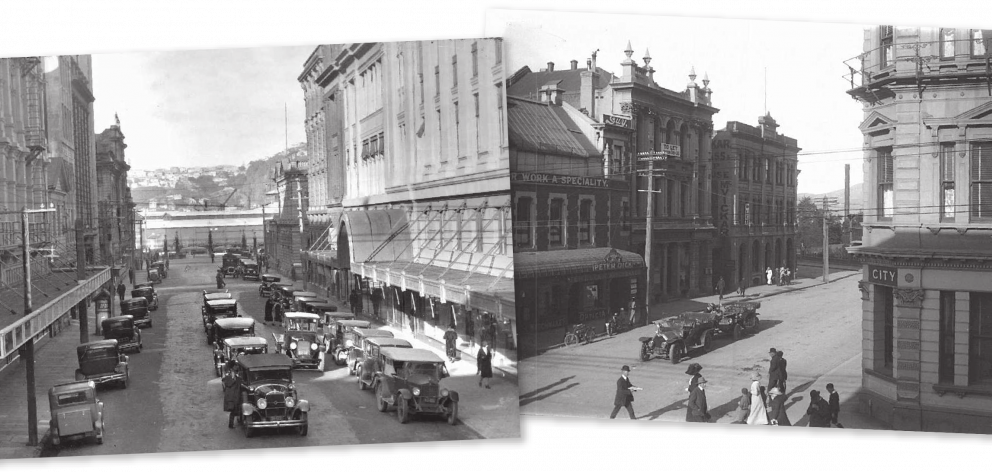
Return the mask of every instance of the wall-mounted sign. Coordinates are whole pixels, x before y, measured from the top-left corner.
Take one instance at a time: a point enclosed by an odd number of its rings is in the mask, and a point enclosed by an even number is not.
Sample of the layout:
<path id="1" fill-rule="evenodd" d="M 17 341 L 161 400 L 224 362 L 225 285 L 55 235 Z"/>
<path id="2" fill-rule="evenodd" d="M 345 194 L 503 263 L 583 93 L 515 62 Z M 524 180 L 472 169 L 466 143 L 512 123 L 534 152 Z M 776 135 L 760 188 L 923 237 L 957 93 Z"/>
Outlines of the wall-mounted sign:
<path id="1" fill-rule="evenodd" d="M 607 188 L 611 186 L 611 180 L 600 178 L 573 176 L 533 173 L 512 173 L 511 178 L 513 182 L 527 182 L 558 185 L 562 185 L 586 187 Z"/>
<path id="2" fill-rule="evenodd" d="M 642 266 L 641 261 L 636 260 L 630 261 L 624 260 L 620 254 L 615 249 L 611 249 L 602 262 L 594 264 L 591 269 L 594 271 L 598 271 L 617 270 L 637 268 Z"/>
<path id="3" fill-rule="evenodd" d="M 631 119 L 617 116 L 604 114 L 603 119 L 604 124 L 615 126 L 623 128 L 630 128 Z"/>
<path id="4" fill-rule="evenodd" d="M 868 265 L 868 281 L 871 283 L 893 287 L 897 287 L 897 278 L 898 272 L 896 268 L 872 265 Z"/>

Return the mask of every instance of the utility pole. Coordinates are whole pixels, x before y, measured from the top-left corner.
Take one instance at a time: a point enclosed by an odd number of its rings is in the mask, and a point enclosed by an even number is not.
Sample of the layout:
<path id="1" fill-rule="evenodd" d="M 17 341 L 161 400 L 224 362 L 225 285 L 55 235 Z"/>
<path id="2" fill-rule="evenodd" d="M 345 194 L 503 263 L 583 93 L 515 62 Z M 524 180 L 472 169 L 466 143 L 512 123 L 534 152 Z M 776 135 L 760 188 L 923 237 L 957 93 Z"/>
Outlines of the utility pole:
<path id="1" fill-rule="evenodd" d="M 844 241 L 846 247 L 851 245 L 853 235 L 852 230 L 852 220 L 850 210 L 850 164 L 845 164 L 845 196 L 844 211 L 846 226 Z"/>
<path id="2" fill-rule="evenodd" d="M 75 222 L 76 269 L 77 282 L 81 282 L 86 279 L 85 264 L 84 231 L 84 224 L 82 218 L 77 218 Z M 85 299 L 77 305 L 77 315 L 79 320 L 80 338 L 80 344 L 84 344 L 89 342 L 87 305 Z"/>
<path id="3" fill-rule="evenodd" d="M 652 272 L 654 268 L 652 262 L 653 233 L 654 183 L 654 161 L 649 159 L 648 166 L 648 180 L 646 212 L 645 241 L 645 264 L 647 268 L 646 273 L 644 313 L 645 311 L 644 322 L 645 327 L 650 321 L 650 312 L 652 280 Z"/>
<path id="4" fill-rule="evenodd" d="M 25 364 L 27 391 L 28 423 L 28 429 L 29 435 L 28 446 L 36 446 L 38 442 L 38 427 L 36 391 L 34 365 L 34 336 L 29 336 L 22 348 L 22 355 Z M 22 208 L 22 226 L 21 230 L 22 242 L 22 258 L 24 282 L 24 317 L 29 316 L 33 311 L 31 283 L 29 214 L 34 213 L 54 212 L 56 210 L 48 208 L 37 210 L 28 210 L 26 206 Z"/>
<path id="5" fill-rule="evenodd" d="M 302 184 L 298 176 L 296 180 L 297 192 L 297 198 L 298 214 L 300 238 L 300 252 L 301 270 L 304 275 L 302 275 L 303 281 L 303 286 L 304 290 L 307 290 L 307 282 L 304 256 L 305 246 L 304 223 Z"/>
<path id="6" fill-rule="evenodd" d="M 826 195 L 823 196 L 823 213 L 822 217 L 823 225 L 823 242 L 822 246 L 823 250 L 823 274 L 822 279 L 824 283 L 829 282 L 829 240 L 827 218 L 828 220 L 828 199 Z"/>
<path id="7" fill-rule="evenodd" d="M 139 264 L 138 270 L 143 270 L 145 262 L 144 245 L 144 230 L 145 220 L 143 215 L 140 220 L 139 226 L 140 238 L 140 247 L 139 251 L 140 255 Z"/>

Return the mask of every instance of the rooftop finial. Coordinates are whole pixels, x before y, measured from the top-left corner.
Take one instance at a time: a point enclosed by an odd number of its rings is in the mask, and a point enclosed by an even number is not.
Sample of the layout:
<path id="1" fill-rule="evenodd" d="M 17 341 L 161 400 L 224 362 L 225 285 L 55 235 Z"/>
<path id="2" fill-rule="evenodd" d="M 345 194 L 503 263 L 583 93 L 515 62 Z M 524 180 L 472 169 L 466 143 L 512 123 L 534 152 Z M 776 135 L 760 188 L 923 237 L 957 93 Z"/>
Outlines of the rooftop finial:
<path id="1" fill-rule="evenodd" d="M 708 85 L 710 81 L 708 77 L 708 73 L 705 73 L 704 71 L 704 77 L 702 81 L 704 85 L 704 87 L 708 87 Z"/>
<path id="2" fill-rule="evenodd" d="M 691 66 L 690 72 L 688 76 L 690 79 L 690 83 L 693 84 L 695 83 L 695 80 L 697 76 L 694 69 L 694 66 Z"/>
<path id="3" fill-rule="evenodd" d="M 634 51 L 633 50 L 630 42 L 628 39 L 628 44 L 624 52 L 625 52 L 626 55 L 629 60 L 631 58 Z"/>
<path id="4" fill-rule="evenodd" d="M 117 113 L 115 111 L 115 120 L 116 126 L 120 127 L 120 121 Z"/>
<path id="5" fill-rule="evenodd" d="M 643 58 L 645 66 L 647 66 L 650 64 L 651 60 L 652 59 L 650 54 L 649 49 L 646 48 L 645 54 Z"/>

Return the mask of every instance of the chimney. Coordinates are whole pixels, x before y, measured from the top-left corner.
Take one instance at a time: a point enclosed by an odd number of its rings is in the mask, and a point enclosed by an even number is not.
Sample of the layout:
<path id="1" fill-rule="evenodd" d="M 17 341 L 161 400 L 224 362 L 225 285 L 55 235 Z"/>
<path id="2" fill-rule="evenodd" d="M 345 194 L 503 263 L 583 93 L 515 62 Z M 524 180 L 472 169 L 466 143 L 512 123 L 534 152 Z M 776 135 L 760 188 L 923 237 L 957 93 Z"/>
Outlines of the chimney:
<path id="1" fill-rule="evenodd" d="M 561 106 L 562 102 L 562 96 L 564 92 L 559 86 L 558 82 L 550 82 L 540 88 L 539 93 L 539 101 L 558 106 Z"/>
<path id="2" fill-rule="evenodd" d="M 577 67 L 578 61 L 573 59 L 573 60 L 570 61 L 572 71 L 576 71 L 577 69 Z"/>
<path id="3" fill-rule="evenodd" d="M 554 62 L 548 62 L 547 65 L 548 66 L 547 68 L 548 72 L 554 72 Z"/>

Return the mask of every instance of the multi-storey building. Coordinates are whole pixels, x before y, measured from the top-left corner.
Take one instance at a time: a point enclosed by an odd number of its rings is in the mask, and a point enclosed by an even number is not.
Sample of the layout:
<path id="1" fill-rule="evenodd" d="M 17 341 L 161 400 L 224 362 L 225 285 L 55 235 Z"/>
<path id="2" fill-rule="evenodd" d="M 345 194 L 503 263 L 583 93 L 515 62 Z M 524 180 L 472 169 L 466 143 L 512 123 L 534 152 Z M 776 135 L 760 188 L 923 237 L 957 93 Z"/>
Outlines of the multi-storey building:
<path id="1" fill-rule="evenodd" d="M 269 268 L 297 279 L 302 278 L 304 268 L 302 264 L 301 251 L 308 249 L 313 242 L 313 237 L 307 230 L 310 225 L 307 219 L 308 211 L 307 161 L 292 161 L 287 163 L 281 163 L 274 171 L 275 192 L 278 200 L 279 210 L 269 221 L 264 222 L 266 257 Z"/>
<path id="2" fill-rule="evenodd" d="M 580 70 L 573 59 L 571 70 L 555 71 L 553 63 L 548 63 L 548 69 L 537 72 L 525 68 L 515 74 L 510 83 L 510 93 L 515 96 L 531 96 L 550 82 L 563 89 L 563 101 L 570 103 L 598 123 L 622 124 L 630 132 L 617 133 L 605 128 L 599 138 L 606 162 L 603 167 L 627 175 L 630 180 L 630 191 L 632 231 L 629 249 L 643 256 L 647 253 L 647 216 L 652 215 L 650 259 L 647 263 L 652 303 L 661 299 L 709 293 L 714 285 L 711 270 L 716 232 L 711 213 L 710 152 L 713 116 L 718 110 L 712 106 L 708 77 L 697 85 L 694 71 L 689 74 L 690 81 L 683 92 L 665 89 L 656 83 L 649 53 L 645 53 L 643 68 L 632 59 L 633 51 L 628 43 L 619 77 L 600 69 L 596 63 L 596 53 L 588 60 L 586 69 Z M 649 194 L 653 195 L 651 208 L 648 208 Z"/>
<path id="3" fill-rule="evenodd" d="M 130 167 L 126 162 L 124 136 L 118 122 L 96 136 L 97 186 L 99 242 L 101 262 L 106 265 L 124 266 L 123 272 L 132 267 L 131 260 L 135 247 L 134 230 L 134 206 L 127 183 L 127 173 Z"/>
<path id="4" fill-rule="evenodd" d="M 343 194 L 339 182 L 343 182 L 343 159 L 328 159 L 329 155 L 341 153 L 339 133 L 330 132 L 335 128 L 329 120 L 336 118 L 337 114 L 327 112 L 333 102 L 326 97 L 324 88 L 317 81 L 318 77 L 325 69 L 325 62 L 339 55 L 342 45 L 321 45 L 315 49 L 304 65 L 304 70 L 297 79 L 304 91 L 305 109 L 306 150 L 308 158 L 308 173 L 307 178 L 309 191 L 308 210 L 308 220 L 311 224 L 311 231 L 321 232 L 330 223 L 331 213 L 340 213 Z"/>
<path id="5" fill-rule="evenodd" d="M 728 291 L 742 284 L 752 286 L 764 284 L 765 269 L 786 267 L 794 271 L 797 241 L 796 224 L 798 146 L 796 140 L 777 132 L 778 125 L 769 113 L 758 119 L 758 128 L 739 122 L 728 122 L 725 128 L 717 132 L 712 141 L 712 186 L 714 193 L 710 214 L 714 215 L 717 232 L 716 244 L 713 251 L 713 278 L 718 281 L 721 276 Z"/>
<path id="6" fill-rule="evenodd" d="M 864 217 L 862 245 L 848 250 L 864 263 L 864 280 L 859 282 L 863 304 L 863 410 L 897 429 L 992 433 L 992 252 L 992 92 L 987 66 L 992 31 L 958 28 L 927 28 L 880 26 L 866 29 L 860 64 L 851 64 L 853 74 L 849 94 L 864 103 L 864 119 L 860 126 L 864 139 Z"/>
<path id="7" fill-rule="evenodd" d="M 515 370 L 516 344 L 505 101 L 501 41 L 493 39 L 393 43 L 357 43 L 340 46 L 334 56 L 325 56 L 315 82 L 322 88 L 329 203 L 340 197 L 343 212 L 331 213 L 330 224 L 308 253 L 307 279 L 344 299 L 353 288 L 382 303 L 380 317 L 426 341 L 441 343 L 444 330 L 453 325 L 460 336 L 459 348 L 472 355 L 482 341 L 496 347 L 495 366 Z M 366 312 L 373 305 L 366 299 Z"/>
<path id="8" fill-rule="evenodd" d="M 629 180 L 624 173 L 612 172 L 595 137 L 608 131 L 619 134 L 630 133 L 623 120 L 607 124 L 597 123 L 563 99 L 562 89 L 553 82 L 541 88 L 538 101 L 514 97 L 508 97 L 511 180 L 513 184 L 515 275 L 521 351 L 525 356 L 561 342 L 568 325 L 575 323 L 590 323 L 601 328 L 609 315 L 624 309 L 625 318 L 644 283 L 644 262 L 640 255 L 624 250 L 631 234 Z"/>

